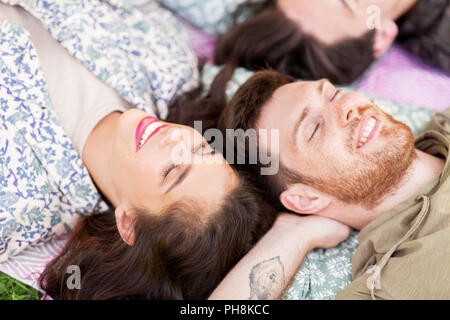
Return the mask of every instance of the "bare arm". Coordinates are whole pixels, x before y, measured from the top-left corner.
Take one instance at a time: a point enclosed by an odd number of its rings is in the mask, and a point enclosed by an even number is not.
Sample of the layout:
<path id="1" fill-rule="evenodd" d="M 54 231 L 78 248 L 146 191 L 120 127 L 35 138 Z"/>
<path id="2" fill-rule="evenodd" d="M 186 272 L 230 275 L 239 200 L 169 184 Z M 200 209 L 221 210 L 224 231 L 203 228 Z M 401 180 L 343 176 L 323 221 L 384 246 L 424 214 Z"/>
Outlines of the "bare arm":
<path id="1" fill-rule="evenodd" d="M 334 247 L 350 235 L 350 228 L 330 219 L 314 216 L 303 217 L 296 215 L 283 213 L 277 219 L 274 225 L 266 234 L 252 249 L 230 272 L 211 295 L 208 299 L 217 300 L 225 299 L 230 300 L 254 300 L 279 299 L 292 280 L 309 251 L 315 248 L 327 248 Z"/>

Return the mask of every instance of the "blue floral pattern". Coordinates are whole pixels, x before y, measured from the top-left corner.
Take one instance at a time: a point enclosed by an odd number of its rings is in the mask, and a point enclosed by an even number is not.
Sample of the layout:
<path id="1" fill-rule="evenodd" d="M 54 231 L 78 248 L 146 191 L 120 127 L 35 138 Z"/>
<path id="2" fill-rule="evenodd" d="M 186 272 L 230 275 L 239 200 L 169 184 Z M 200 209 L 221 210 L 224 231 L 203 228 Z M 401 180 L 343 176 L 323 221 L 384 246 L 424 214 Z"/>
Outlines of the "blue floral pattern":
<path id="1" fill-rule="evenodd" d="M 70 231 L 80 216 L 106 210 L 107 206 L 99 194 L 80 158 L 57 118 L 51 104 L 37 54 L 26 30 L 5 20 L 0 20 L 0 263 L 21 251 L 31 244 L 38 244 Z M 42 21 L 54 37 L 75 57 L 79 59 L 97 76 L 111 86 L 133 105 L 151 114 L 166 116 L 168 102 L 178 91 L 189 90 L 198 84 L 196 59 L 183 32 L 170 13 L 150 1 L 145 11 L 139 11 L 117 0 L 64 0 L 52 1 L 30 0 L 0 0 L 6 4 L 19 5 Z"/>
<path id="2" fill-rule="evenodd" d="M 211 35 L 216 36 L 227 31 L 232 26 L 233 22 L 231 16 L 238 6 L 247 0 L 158 0 L 158 2 L 175 12 L 194 25 Z M 149 0 L 131 0 L 132 3 L 136 3 L 138 5 Z"/>
<path id="3" fill-rule="evenodd" d="M 0 95 L 1 99 L 0 126 L 0 262 L 26 248 L 28 244 L 49 240 L 55 235 L 62 234 L 71 228 L 79 215 L 107 209 L 102 201 L 80 159 L 54 114 L 41 72 L 36 53 L 25 30 L 6 21 L 1 21 L 0 26 Z"/>
<path id="4" fill-rule="evenodd" d="M 178 92 L 193 89 L 198 83 L 197 59 L 189 43 L 187 34 L 170 11 L 163 9 L 154 1 L 150 0 L 138 9 L 122 0 L 62 0 L 54 1 L 32 0 L 0 0 L 2 3 L 21 6 L 44 23 L 52 36 L 99 78 L 114 89 L 132 105 L 161 118 L 166 118 L 168 111 L 167 106 L 172 97 Z"/>

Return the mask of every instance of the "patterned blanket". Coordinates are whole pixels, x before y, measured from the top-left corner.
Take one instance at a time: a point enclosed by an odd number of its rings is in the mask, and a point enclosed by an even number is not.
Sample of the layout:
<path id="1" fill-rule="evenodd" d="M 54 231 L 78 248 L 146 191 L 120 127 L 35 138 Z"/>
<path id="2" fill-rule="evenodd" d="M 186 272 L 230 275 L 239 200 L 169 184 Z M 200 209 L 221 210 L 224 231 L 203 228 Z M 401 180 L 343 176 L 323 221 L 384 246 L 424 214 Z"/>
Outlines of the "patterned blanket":
<path id="1" fill-rule="evenodd" d="M 401 49 L 394 47 L 373 67 L 357 85 L 357 87 L 377 97 L 392 100 L 397 102 L 424 106 L 436 110 L 443 109 L 450 102 L 450 78 L 435 70 L 429 69 L 409 56 Z M 307 256 L 292 285 L 282 299 L 332 299 L 340 289 L 350 281 L 351 258 L 358 244 L 356 231 L 349 238 L 334 249 L 322 250 L 315 250 Z M 19 254 L 5 262 L 0 264 L 0 270 L 27 284 L 39 289 L 36 280 L 48 261 L 61 250 L 67 239 L 67 235 L 61 235 L 48 242 L 30 246 Z M 210 59 L 214 48 L 214 38 L 187 24 L 183 24 L 188 29 L 188 35 L 193 48 L 199 57 Z M 420 110 L 411 117 L 406 113 L 402 115 L 398 104 L 390 104 L 387 111 L 396 113 L 400 120 L 407 122 L 415 131 L 419 130 L 421 121 L 426 121 L 432 111 L 414 107 L 410 110 Z M 204 77 L 210 77 L 216 71 L 212 69 L 205 73 Z M 149 1 L 133 0 L 143 4 Z M 206 83 L 211 80 L 204 79 Z"/>

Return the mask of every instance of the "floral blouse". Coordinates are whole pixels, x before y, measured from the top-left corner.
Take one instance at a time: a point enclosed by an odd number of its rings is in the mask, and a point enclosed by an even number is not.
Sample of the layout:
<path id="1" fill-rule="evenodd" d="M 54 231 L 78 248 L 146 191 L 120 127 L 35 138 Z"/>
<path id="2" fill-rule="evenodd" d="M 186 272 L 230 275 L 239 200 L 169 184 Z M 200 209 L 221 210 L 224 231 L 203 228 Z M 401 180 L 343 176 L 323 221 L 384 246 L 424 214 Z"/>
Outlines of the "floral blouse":
<path id="1" fill-rule="evenodd" d="M 39 60 L 28 32 L 21 27 L 4 20 L 0 20 L 0 263 L 23 250 L 29 245 L 49 240 L 54 236 L 69 232 L 80 216 L 106 210 L 107 206 L 100 196 L 74 147 L 64 131 L 53 109 L 46 86 L 45 76 L 41 71 Z M 167 114 L 169 100 L 178 93 L 194 88 L 198 84 L 197 60 L 189 44 L 187 36 L 172 14 L 152 1 L 137 9 L 121 0 L 60 0 L 51 2 L 35 0 L 0 0 L 4 4 L 19 5 L 43 22 L 52 36 L 91 71 L 134 106 L 163 119 Z"/>

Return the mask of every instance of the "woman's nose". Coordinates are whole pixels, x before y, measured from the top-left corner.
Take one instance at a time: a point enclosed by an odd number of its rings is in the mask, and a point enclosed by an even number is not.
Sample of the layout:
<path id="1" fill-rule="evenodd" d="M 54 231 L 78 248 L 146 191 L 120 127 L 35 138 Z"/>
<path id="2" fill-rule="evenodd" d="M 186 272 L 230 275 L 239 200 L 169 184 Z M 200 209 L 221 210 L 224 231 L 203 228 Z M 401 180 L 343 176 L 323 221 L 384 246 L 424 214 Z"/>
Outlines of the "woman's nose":
<path id="1" fill-rule="evenodd" d="M 170 157 L 173 163 L 179 164 L 183 163 L 187 164 L 192 162 L 192 138 L 189 131 L 177 128 L 174 128 L 167 132 L 166 136 L 161 140 L 160 145 L 160 149 L 162 153 L 167 153 Z"/>
<path id="2" fill-rule="evenodd" d="M 179 128 L 171 128 L 167 133 L 160 143 L 160 148 L 172 147 L 179 144 L 187 144 L 187 140 L 191 137 L 188 137 L 188 133 L 186 131 Z"/>

